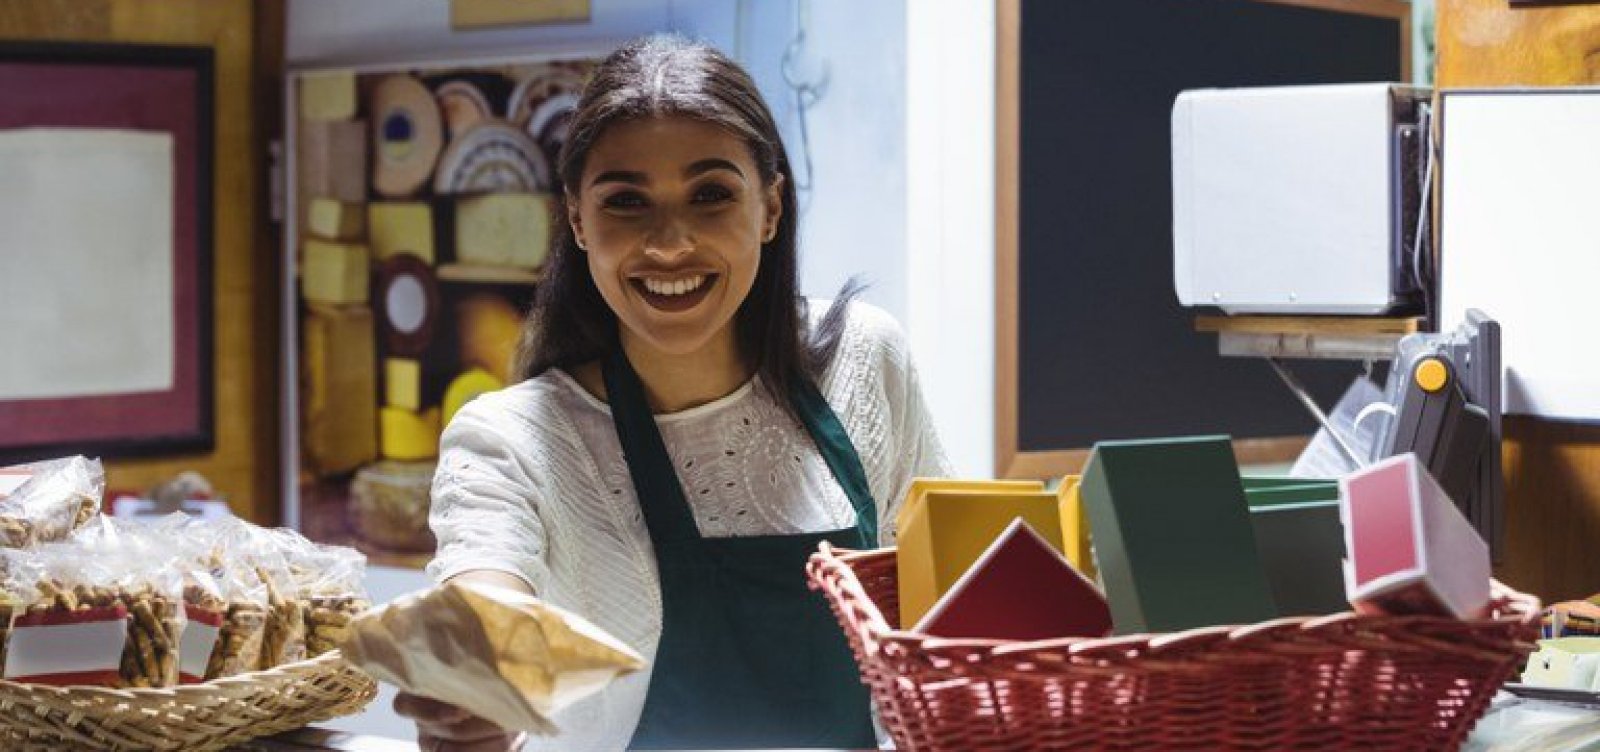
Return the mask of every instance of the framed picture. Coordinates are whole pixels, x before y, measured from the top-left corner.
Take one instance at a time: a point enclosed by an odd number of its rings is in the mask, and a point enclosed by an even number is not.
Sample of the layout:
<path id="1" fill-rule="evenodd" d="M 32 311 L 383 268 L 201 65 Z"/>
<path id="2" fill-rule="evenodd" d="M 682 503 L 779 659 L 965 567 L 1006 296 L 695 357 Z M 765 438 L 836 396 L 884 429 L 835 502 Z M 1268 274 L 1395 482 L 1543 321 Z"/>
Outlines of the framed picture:
<path id="1" fill-rule="evenodd" d="M 0 321 L 0 463 L 71 453 L 116 457 L 206 451 L 213 446 L 212 234 L 213 52 L 203 47 L 0 42 Z"/>
<path id="2" fill-rule="evenodd" d="M 290 165 L 284 284 L 285 521 L 315 540 L 358 547 L 376 564 L 418 567 L 431 558 L 435 544 L 428 527 L 429 495 L 442 428 L 467 400 L 518 381 L 513 365 L 515 350 L 558 223 L 556 159 L 596 55 L 292 71 L 286 83 Z"/>

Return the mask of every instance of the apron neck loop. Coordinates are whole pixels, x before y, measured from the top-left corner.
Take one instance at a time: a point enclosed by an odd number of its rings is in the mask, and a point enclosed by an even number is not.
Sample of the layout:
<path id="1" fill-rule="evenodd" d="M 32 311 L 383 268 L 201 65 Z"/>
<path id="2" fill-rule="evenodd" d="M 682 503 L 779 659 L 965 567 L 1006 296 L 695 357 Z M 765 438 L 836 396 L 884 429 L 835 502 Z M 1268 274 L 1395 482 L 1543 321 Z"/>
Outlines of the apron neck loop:
<path id="1" fill-rule="evenodd" d="M 626 463 L 652 537 L 658 540 L 679 540 L 699 538 L 698 527 L 650 409 L 642 383 L 619 343 L 602 363 L 602 371 L 613 418 Z M 809 375 L 795 373 L 787 398 L 794 412 L 813 441 L 829 469 L 849 499 L 857 516 L 858 548 L 867 549 L 877 546 L 878 528 L 876 508 L 862 463 L 843 425 Z"/>

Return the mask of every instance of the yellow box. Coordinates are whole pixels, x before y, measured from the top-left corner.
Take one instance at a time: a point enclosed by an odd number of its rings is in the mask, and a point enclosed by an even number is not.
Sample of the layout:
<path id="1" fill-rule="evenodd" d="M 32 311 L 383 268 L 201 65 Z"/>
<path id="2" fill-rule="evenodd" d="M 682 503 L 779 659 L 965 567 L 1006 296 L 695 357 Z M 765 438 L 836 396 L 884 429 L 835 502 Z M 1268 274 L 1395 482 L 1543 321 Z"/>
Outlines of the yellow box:
<path id="1" fill-rule="evenodd" d="M 426 202 L 374 202 L 368 205 L 368 223 L 369 239 L 376 259 L 382 260 L 399 253 L 406 253 L 418 256 L 431 265 L 436 263 L 432 209 Z"/>
<path id="2" fill-rule="evenodd" d="M 1062 527 L 1064 554 L 1075 569 L 1092 581 L 1097 581 L 1097 571 L 1093 557 L 1088 519 L 1079 493 L 1080 475 L 1068 475 L 1063 477 L 1057 489 L 1057 496 Z"/>
<path id="3" fill-rule="evenodd" d="M 313 198 L 310 202 L 308 211 L 307 228 L 311 234 L 324 239 L 342 241 L 351 241 L 360 240 L 365 233 L 365 211 L 363 205 L 346 203 L 330 198 Z"/>
<path id="4" fill-rule="evenodd" d="M 1044 485 L 1041 481 L 1024 480 L 951 479 L 947 478 L 914 478 L 903 502 L 896 514 L 896 530 L 903 529 L 905 522 L 911 511 L 921 505 L 924 495 L 929 491 L 1044 491 Z"/>
<path id="5" fill-rule="evenodd" d="M 395 407 L 384 407 L 380 412 L 380 425 L 379 436 L 381 453 L 385 459 L 406 461 L 427 459 L 437 456 L 441 430 L 439 408 L 433 408 L 421 413 Z"/>
<path id="6" fill-rule="evenodd" d="M 301 279 L 303 296 L 309 303 L 333 305 L 364 304 L 368 302 L 370 263 L 367 246 L 306 238 L 303 245 L 303 265 Z"/>
<path id="7" fill-rule="evenodd" d="M 912 509 L 899 533 L 898 568 L 901 628 L 912 628 L 1012 522 L 1020 517 L 1057 550 L 1063 550 L 1062 529 L 1058 495 L 1044 491 L 925 491 L 921 503 Z"/>
<path id="8" fill-rule="evenodd" d="M 497 193 L 463 198 L 456 204 L 455 215 L 456 256 L 460 262 L 475 265 L 504 266 L 532 269 L 542 264 L 550 248 L 552 231 L 551 204 L 548 195 L 533 193 Z"/>
<path id="9" fill-rule="evenodd" d="M 421 361 L 401 358 L 385 358 L 385 389 L 387 406 L 415 412 L 421 410 Z"/>
<path id="10" fill-rule="evenodd" d="M 299 109 L 301 119 L 315 121 L 346 120 L 355 117 L 357 109 L 357 86 L 354 72 L 350 70 L 310 73 L 300 76 Z"/>
<path id="11" fill-rule="evenodd" d="M 374 365 L 376 356 L 374 316 L 365 306 L 331 308 L 312 306 L 305 318 L 303 328 L 303 362 L 306 388 L 303 407 L 306 427 L 304 441 L 308 464 L 320 476 L 335 475 L 352 471 L 377 458 L 376 375 Z"/>

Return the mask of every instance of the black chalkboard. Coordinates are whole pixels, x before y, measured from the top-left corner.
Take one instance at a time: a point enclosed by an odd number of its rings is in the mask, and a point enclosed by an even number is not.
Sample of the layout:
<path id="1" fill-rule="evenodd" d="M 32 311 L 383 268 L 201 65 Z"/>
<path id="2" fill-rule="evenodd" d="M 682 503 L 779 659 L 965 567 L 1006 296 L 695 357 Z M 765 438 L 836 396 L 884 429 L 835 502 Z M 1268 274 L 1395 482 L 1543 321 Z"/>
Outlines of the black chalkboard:
<path id="1" fill-rule="evenodd" d="M 1314 431 L 1315 423 L 1261 360 L 1218 356 L 1216 337 L 1194 332 L 1193 316 L 1207 311 L 1179 307 L 1172 284 L 1170 111 L 1177 93 L 1194 88 L 1400 80 L 1402 47 L 1400 19 L 1254 0 L 1022 0 L 1020 42 L 1020 129 L 1018 291 L 1018 449 L 1024 452 L 1087 447 L 1097 440 L 1223 432 L 1238 438 L 1301 435 Z M 1332 403 L 1357 370 L 1356 364 L 1299 362 L 1294 368 L 1324 405 Z"/>

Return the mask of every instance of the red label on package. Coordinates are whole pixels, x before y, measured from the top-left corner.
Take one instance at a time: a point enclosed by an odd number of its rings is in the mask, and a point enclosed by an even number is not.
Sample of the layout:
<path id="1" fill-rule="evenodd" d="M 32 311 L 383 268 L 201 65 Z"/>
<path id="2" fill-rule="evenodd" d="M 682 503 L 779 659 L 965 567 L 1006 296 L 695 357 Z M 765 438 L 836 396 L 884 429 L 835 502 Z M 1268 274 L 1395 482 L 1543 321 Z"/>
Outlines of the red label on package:
<path id="1" fill-rule="evenodd" d="M 21 682 L 55 685 L 116 685 L 120 679 L 119 668 L 127 637 L 127 613 L 125 607 L 119 606 L 68 612 L 45 612 L 25 614 L 14 619 L 3 678 Z"/>

